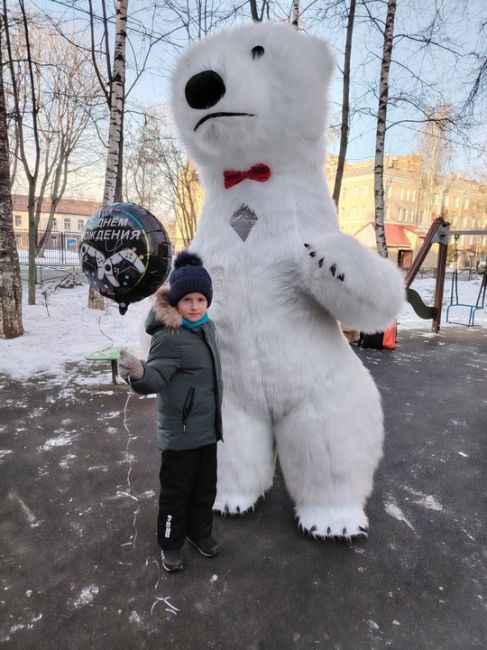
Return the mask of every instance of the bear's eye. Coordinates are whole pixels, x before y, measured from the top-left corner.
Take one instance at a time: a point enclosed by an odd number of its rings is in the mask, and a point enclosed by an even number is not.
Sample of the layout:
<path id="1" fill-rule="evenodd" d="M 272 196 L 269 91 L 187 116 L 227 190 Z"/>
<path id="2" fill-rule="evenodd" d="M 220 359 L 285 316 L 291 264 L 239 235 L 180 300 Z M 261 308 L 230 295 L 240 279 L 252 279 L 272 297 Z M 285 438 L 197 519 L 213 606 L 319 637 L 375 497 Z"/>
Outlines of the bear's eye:
<path id="1" fill-rule="evenodd" d="M 252 55 L 252 58 L 255 59 L 259 58 L 263 56 L 265 51 L 263 47 L 259 45 L 254 47 L 253 47 L 251 51 Z"/>

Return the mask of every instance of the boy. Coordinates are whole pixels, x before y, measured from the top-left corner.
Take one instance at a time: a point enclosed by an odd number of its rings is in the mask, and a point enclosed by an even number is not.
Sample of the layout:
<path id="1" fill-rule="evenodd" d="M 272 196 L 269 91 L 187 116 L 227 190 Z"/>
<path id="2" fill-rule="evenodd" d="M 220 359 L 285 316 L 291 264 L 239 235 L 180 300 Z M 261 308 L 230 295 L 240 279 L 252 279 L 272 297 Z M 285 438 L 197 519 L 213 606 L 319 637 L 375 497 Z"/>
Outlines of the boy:
<path id="1" fill-rule="evenodd" d="M 177 257 L 169 281 L 169 288 L 163 286 L 156 292 L 154 305 L 145 321 L 146 330 L 152 337 L 147 363 L 143 363 L 125 351 L 120 352 L 119 371 L 136 392 L 144 394 L 157 393 L 157 438 L 162 452 L 158 525 L 158 541 L 162 551 L 162 562 L 165 570 L 171 572 L 183 569 L 182 548 L 186 538 L 203 556 L 214 557 L 218 552 L 218 546 L 212 535 L 212 509 L 216 494 L 216 455 L 217 441 L 222 439 L 221 403 L 222 399 L 221 369 L 214 325 L 207 315 L 207 310 L 212 300 L 212 287 L 211 278 L 197 255 L 183 250 Z"/>

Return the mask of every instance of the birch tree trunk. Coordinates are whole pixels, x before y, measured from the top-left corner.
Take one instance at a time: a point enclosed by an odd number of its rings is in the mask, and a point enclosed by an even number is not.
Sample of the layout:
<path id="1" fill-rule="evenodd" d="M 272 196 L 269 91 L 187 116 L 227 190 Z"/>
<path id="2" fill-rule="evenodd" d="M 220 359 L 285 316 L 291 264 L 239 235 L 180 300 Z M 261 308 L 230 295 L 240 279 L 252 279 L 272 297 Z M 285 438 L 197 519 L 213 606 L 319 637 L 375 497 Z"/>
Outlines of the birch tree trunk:
<path id="1" fill-rule="evenodd" d="M 22 287 L 20 273 L 20 267 L 17 253 L 13 227 L 8 154 L 9 149 L 8 136 L 2 68 L 2 47 L 0 42 L 0 338 L 10 339 L 20 336 L 24 333 L 22 322 Z M 3 19 L 0 15 L 0 39 L 3 29 Z"/>
<path id="2" fill-rule="evenodd" d="M 125 99 L 125 70 L 126 64 L 125 53 L 127 32 L 126 32 L 128 5 L 128 0 L 116 0 L 115 46 L 114 51 L 113 72 L 110 78 L 110 91 L 109 95 L 110 121 L 108 143 L 108 149 L 103 204 L 122 201 L 123 185 L 122 173 L 123 149 L 123 122 Z M 103 297 L 96 290 L 89 288 L 88 308 L 103 309 L 105 304 Z"/>
<path id="3" fill-rule="evenodd" d="M 300 10 L 299 0 L 293 0 L 292 4 L 291 17 L 291 24 L 297 27 L 299 26 L 299 22 Z"/>
<path id="4" fill-rule="evenodd" d="M 384 35 L 383 53 L 381 67 L 378 110 L 376 136 L 376 145 L 374 173 L 375 219 L 376 242 L 378 253 L 384 257 L 388 257 L 387 245 L 385 237 L 384 218 L 384 188 L 383 183 L 384 161 L 384 152 L 389 86 L 389 76 L 392 54 L 396 0 L 388 0 L 387 7 L 387 14 Z"/>
<path id="5" fill-rule="evenodd" d="M 335 204 L 338 208 L 345 163 L 348 143 L 350 112 L 349 98 L 350 94 L 350 74 L 352 47 L 352 42 L 355 14 L 356 0 L 351 0 L 348 15 L 346 33 L 346 39 L 344 59 L 342 105 L 341 128 L 340 146 L 334 186 L 333 197 Z"/>
<path id="6" fill-rule="evenodd" d="M 128 4 L 128 0 L 116 0 L 116 27 L 113 72 L 111 83 L 110 121 L 104 195 L 103 202 L 104 204 L 122 200 L 122 180 L 121 176 L 122 146 L 123 140 L 122 136 L 125 95 L 125 63 L 126 31 Z"/>

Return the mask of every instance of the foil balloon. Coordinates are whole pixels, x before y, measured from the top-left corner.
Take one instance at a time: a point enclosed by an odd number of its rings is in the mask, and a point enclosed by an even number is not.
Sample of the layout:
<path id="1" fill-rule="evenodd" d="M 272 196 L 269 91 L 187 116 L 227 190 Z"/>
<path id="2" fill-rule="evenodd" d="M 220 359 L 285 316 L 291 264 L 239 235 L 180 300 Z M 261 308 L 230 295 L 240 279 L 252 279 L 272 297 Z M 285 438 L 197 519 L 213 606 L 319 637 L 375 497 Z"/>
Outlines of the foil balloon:
<path id="1" fill-rule="evenodd" d="M 125 313 L 129 304 L 141 300 L 150 295 L 165 281 L 171 268 L 172 252 L 172 245 L 166 231 L 161 223 L 147 209 L 132 203 L 113 203 L 100 208 L 88 221 L 83 231 L 79 248 L 79 252 L 81 267 L 89 281 L 90 285 L 102 295 L 117 302 L 121 314 Z"/>

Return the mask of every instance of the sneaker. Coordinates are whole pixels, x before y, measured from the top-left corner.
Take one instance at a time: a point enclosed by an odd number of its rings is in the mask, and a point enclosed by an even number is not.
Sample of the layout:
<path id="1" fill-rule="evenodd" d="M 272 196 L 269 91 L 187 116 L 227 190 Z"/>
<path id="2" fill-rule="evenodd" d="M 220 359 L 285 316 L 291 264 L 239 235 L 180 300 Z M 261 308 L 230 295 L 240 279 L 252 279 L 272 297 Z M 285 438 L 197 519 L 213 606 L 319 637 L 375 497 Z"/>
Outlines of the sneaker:
<path id="1" fill-rule="evenodd" d="M 171 550 L 161 550 L 162 565 L 164 569 L 168 572 L 175 572 L 180 570 L 183 568 L 182 553 L 182 548 Z"/>
<path id="2" fill-rule="evenodd" d="M 198 550 L 200 554 L 206 557 L 215 557 L 219 552 L 218 544 L 214 538 L 211 535 L 205 538 L 196 540 L 187 537 L 187 541 L 192 545 Z"/>

